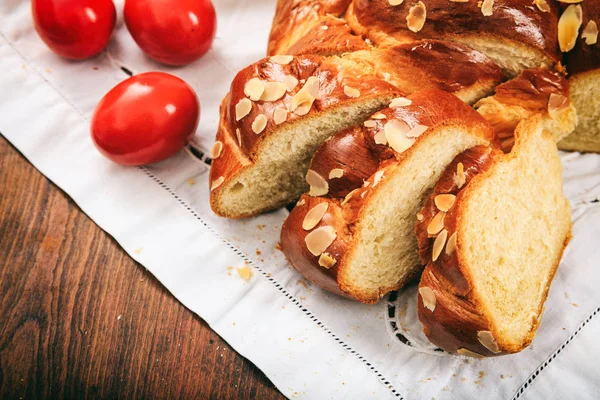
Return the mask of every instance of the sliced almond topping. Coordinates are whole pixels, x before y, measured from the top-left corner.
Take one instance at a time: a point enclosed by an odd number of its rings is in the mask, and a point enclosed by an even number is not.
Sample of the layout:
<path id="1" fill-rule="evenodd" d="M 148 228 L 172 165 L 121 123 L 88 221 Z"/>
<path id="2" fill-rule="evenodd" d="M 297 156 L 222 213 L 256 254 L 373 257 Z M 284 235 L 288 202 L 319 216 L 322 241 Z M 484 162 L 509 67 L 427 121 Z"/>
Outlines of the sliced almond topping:
<path id="1" fill-rule="evenodd" d="M 332 169 L 329 174 L 329 179 L 334 179 L 343 177 L 344 174 L 344 170 L 339 168 L 335 168 L 337 169 Z"/>
<path id="2" fill-rule="evenodd" d="M 465 348 L 461 348 L 457 350 L 457 353 L 462 356 L 470 357 L 474 358 L 481 359 L 485 358 L 485 356 L 481 355 L 470 350 Z"/>
<path id="3" fill-rule="evenodd" d="M 299 200 L 296 205 L 297 206 L 301 206 L 305 204 L 306 202 L 304 198 L 300 200 Z"/>
<path id="4" fill-rule="evenodd" d="M 559 113 L 567 108 L 569 103 L 568 98 L 562 95 L 558 94 L 552 93 L 549 98 L 548 107 L 548 113 L 550 117 L 554 119 L 557 118 Z"/>
<path id="5" fill-rule="evenodd" d="M 423 221 L 424 219 L 424 215 L 420 213 L 417 213 L 417 220 L 419 221 Z"/>
<path id="6" fill-rule="evenodd" d="M 250 113 L 252 109 L 252 102 L 247 98 L 243 98 L 237 103 L 235 107 L 236 117 L 236 121 L 240 121 L 242 119 Z"/>
<path id="7" fill-rule="evenodd" d="M 373 187 L 377 186 L 383 178 L 384 176 L 385 171 L 381 170 L 375 173 L 373 183 Z"/>
<path id="8" fill-rule="evenodd" d="M 328 202 L 323 202 L 312 208 L 306 215 L 303 221 L 302 226 L 303 229 L 308 231 L 312 229 L 319 224 L 323 217 L 327 211 L 328 207 Z"/>
<path id="9" fill-rule="evenodd" d="M 420 287 L 418 291 L 421 297 L 423 304 L 423 306 L 427 309 L 432 312 L 435 310 L 436 306 L 436 297 L 434 291 L 429 287 L 423 286 L 425 287 Z"/>
<path id="10" fill-rule="evenodd" d="M 436 207 L 441 211 L 447 212 L 454 204 L 455 200 L 456 200 L 456 196 L 452 194 L 440 194 L 435 197 L 434 200 Z"/>
<path id="11" fill-rule="evenodd" d="M 374 137 L 375 144 L 385 145 L 387 144 L 387 140 L 385 132 L 385 130 L 381 130 L 376 134 L 375 133 Z"/>
<path id="12" fill-rule="evenodd" d="M 282 65 L 286 65 L 290 64 L 294 57 L 291 55 L 275 55 L 270 57 L 270 60 L 278 64 Z"/>
<path id="13" fill-rule="evenodd" d="M 386 123 L 384 129 L 386 139 L 390 147 L 400 154 L 409 148 L 414 144 L 415 140 L 414 138 L 408 138 L 406 135 L 410 130 L 409 126 L 403 120 L 394 119 Z"/>
<path id="14" fill-rule="evenodd" d="M 453 178 L 454 182 L 457 186 L 458 190 L 462 188 L 466 182 L 466 176 L 464 171 L 464 167 L 463 163 L 458 163 L 457 167 L 457 171 Z"/>
<path id="15" fill-rule="evenodd" d="M 249 97 L 253 101 L 258 101 L 264 93 L 265 89 L 263 81 L 257 78 L 253 78 L 245 84 L 244 91 L 245 95 Z"/>
<path id="16" fill-rule="evenodd" d="M 337 236 L 336 232 L 334 228 L 330 226 L 323 226 L 314 230 L 308 234 L 305 238 L 305 242 L 309 251 L 315 256 L 320 256 L 333 242 Z"/>
<path id="17" fill-rule="evenodd" d="M 262 114 L 259 114 L 255 119 L 252 124 L 252 129 L 255 134 L 259 134 L 266 128 L 268 120 L 266 116 Z"/>
<path id="18" fill-rule="evenodd" d="M 279 125 L 287 120 L 288 114 L 287 110 L 283 107 L 279 107 L 275 109 L 273 116 L 274 124 Z"/>
<path id="19" fill-rule="evenodd" d="M 543 12 L 550 12 L 550 7 L 546 0 L 534 0 L 534 2 L 538 9 Z"/>
<path id="20" fill-rule="evenodd" d="M 494 0 L 484 0 L 481 7 L 481 11 L 484 16 L 491 16 L 493 13 Z"/>
<path id="21" fill-rule="evenodd" d="M 396 6 L 402 4 L 404 0 L 388 0 L 389 4 L 392 6 Z"/>
<path id="22" fill-rule="evenodd" d="M 385 119 L 387 118 L 385 114 L 381 113 L 377 113 L 371 116 L 372 119 L 380 120 Z"/>
<path id="23" fill-rule="evenodd" d="M 319 82 L 318 78 L 314 77 L 309 77 L 304 85 L 296 95 L 292 99 L 290 110 L 291 111 L 298 115 L 306 115 L 310 110 L 313 104 L 317 97 L 319 88 Z"/>
<path id="24" fill-rule="evenodd" d="M 329 186 L 326 180 L 320 175 L 313 170 L 308 170 L 306 177 L 306 181 L 310 186 L 309 196 L 315 197 L 322 196 L 327 194 L 329 190 Z"/>
<path id="25" fill-rule="evenodd" d="M 319 261 L 318 261 L 320 266 L 325 268 L 328 269 L 332 268 L 336 263 L 337 261 L 328 253 L 322 253 L 320 256 Z"/>
<path id="26" fill-rule="evenodd" d="M 417 4 L 410 8 L 408 16 L 406 18 L 408 28 L 413 32 L 419 32 L 423 28 L 426 18 L 426 9 L 425 5 L 421 0 Z"/>
<path id="27" fill-rule="evenodd" d="M 470 1 L 468 0 L 449 0 L 450 2 L 461 3 L 466 3 Z"/>
<path id="28" fill-rule="evenodd" d="M 284 83 L 286 87 L 289 92 L 293 91 L 297 86 L 299 82 L 298 79 L 291 75 L 287 75 L 284 80 Z"/>
<path id="29" fill-rule="evenodd" d="M 361 198 L 363 198 L 367 195 L 368 191 L 365 190 L 361 195 Z"/>
<path id="30" fill-rule="evenodd" d="M 213 160 L 219 158 L 222 152 L 223 148 L 223 143 L 220 141 L 216 141 L 213 146 L 211 150 L 211 157 Z"/>
<path id="31" fill-rule="evenodd" d="M 354 98 L 358 98 L 360 95 L 360 91 L 357 89 L 353 88 L 349 86 L 344 86 L 344 88 L 343 89 L 345 94 L 349 97 Z"/>
<path id="32" fill-rule="evenodd" d="M 342 206 L 346 204 L 354 195 L 359 189 L 355 189 L 353 190 L 347 194 L 341 204 Z"/>
<path id="33" fill-rule="evenodd" d="M 445 253 L 449 256 L 452 255 L 456 248 L 457 235 L 455 231 L 450 237 L 447 242 Z"/>
<path id="34" fill-rule="evenodd" d="M 560 48 L 562 52 L 568 52 L 575 46 L 578 35 L 578 33 L 582 23 L 582 9 L 580 5 L 569 5 L 560 18 L 558 24 L 558 39 Z"/>
<path id="35" fill-rule="evenodd" d="M 428 128 L 427 126 L 421 125 L 419 124 L 412 128 L 406 135 L 409 138 L 416 138 L 422 135 Z"/>
<path id="36" fill-rule="evenodd" d="M 440 211 L 431 221 L 427 228 L 427 231 L 428 235 L 432 236 L 436 235 L 440 232 L 441 232 L 444 227 L 444 220 L 446 213 L 442 211 Z"/>
<path id="37" fill-rule="evenodd" d="M 593 45 L 597 43 L 598 33 L 599 33 L 597 25 L 595 21 L 591 20 L 590 20 L 582 32 L 581 38 L 585 40 L 585 41 L 587 45 Z"/>
<path id="38" fill-rule="evenodd" d="M 266 82 L 262 85 L 264 85 L 264 90 L 259 100 L 263 101 L 270 102 L 276 101 L 280 99 L 286 94 L 287 88 L 284 83 L 276 82 Z"/>
<path id="39" fill-rule="evenodd" d="M 364 187 L 366 188 L 370 186 L 370 181 L 366 180 L 365 182 L 364 180 L 363 187 Z"/>
<path id="40" fill-rule="evenodd" d="M 493 335 L 490 331 L 479 331 L 477 334 L 478 339 L 481 344 L 493 353 L 497 354 L 501 352 L 498 345 L 495 340 L 494 336 Z"/>
<path id="41" fill-rule="evenodd" d="M 236 135 L 238 142 L 239 146 L 242 146 L 241 132 L 239 128 L 237 128 L 236 131 Z"/>
<path id="42" fill-rule="evenodd" d="M 373 128 L 377 126 L 377 122 L 373 120 L 368 120 L 364 122 L 363 125 L 368 128 Z"/>
<path id="43" fill-rule="evenodd" d="M 409 106 L 412 104 L 412 100 L 406 98 L 400 97 L 392 100 L 389 106 L 390 107 L 402 107 Z"/>
<path id="44" fill-rule="evenodd" d="M 558 0 L 559 2 L 569 4 L 575 4 L 580 3 L 584 0 Z"/>
<path id="45" fill-rule="evenodd" d="M 223 183 L 225 179 L 222 175 L 221 177 L 217 178 L 216 180 L 212 182 L 211 189 L 209 190 L 213 191 L 223 184 Z"/>
<path id="46" fill-rule="evenodd" d="M 432 252 L 432 261 L 436 261 L 439 257 L 446 244 L 446 242 L 448 235 L 448 231 L 444 229 L 440 233 L 436 238 L 433 245 Z"/>

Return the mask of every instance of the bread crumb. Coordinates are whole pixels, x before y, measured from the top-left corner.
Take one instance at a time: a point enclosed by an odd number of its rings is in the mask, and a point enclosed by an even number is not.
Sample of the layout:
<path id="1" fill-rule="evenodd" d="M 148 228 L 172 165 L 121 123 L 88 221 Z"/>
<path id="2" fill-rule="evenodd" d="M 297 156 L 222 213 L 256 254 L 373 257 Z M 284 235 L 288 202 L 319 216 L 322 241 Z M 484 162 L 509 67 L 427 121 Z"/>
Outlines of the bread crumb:
<path id="1" fill-rule="evenodd" d="M 574 307 L 578 307 L 580 306 L 576 303 L 572 303 L 572 304 Z"/>
<path id="2" fill-rule="evenodd" d="M 138 255 L 142 252 L 143 248 L 139 248 L 135 250 L 135 254 L 139 254 Z"/>
<path id="3" fill-rule="evenodd" d="M 265 225 L 256 225 L 257 229 L 261 231 L 267 226 Z"/>
<path id="4" fill-rule="evenodd" d="M 262 254 L 261 249 L 260 251 L 257 247 L 256 251 L 256 255 L 261 255 Z"/>
<path id="5" fill-rule="evenodd" d="M 237 268 L 237 271 L 241 278 L 245 280 L 245 281 L 249 281 L 253 274 L 251 269 L 250 269 L 248 265 L 245 265 L 245 266 L 241 268 Z"/>
<path id="6" fill-rule="evenodd" d="M 195 184 L 196 182 L 193 178 L 189 178 L 187 181 L 187 182 L 190 186 Z"/>
<path id="7" fill-rule="evenodd" d="M 232 270 L 233 268 L 233 266 L 229 266 L 228 265 L 227 270 Z"/>
<path id="8" fill-rule="evenodd" d="M 484 372 L 483 370 L 479 372 L 479 377 L 478 377 L 479 379 L 474 381 L 475 384 L 480 384 L 483 379 L 485 375 L 485 370 Z"/>
<path id="9" fill-rule="evenodd" d="M 296 282 L 306 288 L 308 287 L 305 281 L 303 280 L 299 280 Z"/>

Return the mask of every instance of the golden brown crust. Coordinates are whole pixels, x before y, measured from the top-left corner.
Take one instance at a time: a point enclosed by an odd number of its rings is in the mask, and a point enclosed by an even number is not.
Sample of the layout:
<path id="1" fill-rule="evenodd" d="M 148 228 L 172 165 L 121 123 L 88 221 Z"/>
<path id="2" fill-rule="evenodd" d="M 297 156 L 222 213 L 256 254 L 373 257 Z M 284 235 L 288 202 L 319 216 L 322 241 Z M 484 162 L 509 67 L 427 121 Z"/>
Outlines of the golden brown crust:
<path id="1" fill-rule="evenodd" d="M 420 125 L 428 128 L 416 141 L 442 127 L 449 126 L 459 126 L 494 144 L 495 137 L 492 129 L 481 116 L 454 96 L 440 90 L 426 90 L 409 96 L 410 105 L 387 108 L 375 114 L 368 125 L 345 131 L 335 136 L 320 149 L 311 162 L 310 171 L 314 171 L 327 180 L 330 191 L 323 197 L 303 196 L 282 227 L 281 242 L 284 253 L 292 265 L 308 279 L 327 290 L 337 293 L 343 292 L 348 296 L 365 303 L 375 303 L 387 292 L 401 287 L 413 278 L 412 276 L 401 277 L 396 285 L 381 289 L 379 294 L 366 294 L 342 279 L 343 270 L 348 264 L 354 247 L 358 246 L 354 232 L 371 197 L 385 178 L 394 174 L 399 165 L 414 149 L 414 145 L 403 152 L 399 152 L 384 144 L 376 144 L 376 135 L 384 131 L 385 124 L 391 121 L 403 121 L 411 129 Z M 301 227 L 308 212 L 316 205 L 323 202 L 329 205 L 319 226 L 333 226 L 337 234 L 335 239 L 325 251 L 336 259 L 335 267 L 325 271 L 319 264 L 319 257 L 306 250 L 305 238 L 309 232 Z M 342 178 L 330 177 L 330 172 L 340 168 L 343 172 Z M 337 180 L 345 178 L 343 183 Z"/>
<path id="2" fill-rule="evenodd" d="M 581 33 L 588 23 L 592 20 L 598 25 L 600 25 L 600 0 L 586 0 L 578 4 L 582 7 L 582 16 L 583 16 L 581 28 L 574 48 L 565 54 L 567 70 L 570 75 L 574 75 L 595 69 L 600 68 L 600 46 L 598 42 L 591 45 L 586 44 L 586 41 L 581 37 Z"/>
<path id="3" fill-rule="evenodd" d="M 560 73 L 541 68 L 522 71 L 517 77 L 496 87 L 494 95 L 479 101 L 475 107 L 492 125 L 501 141 L 503 150 L 509 153 L 514 143 L 514 132 L 517 126 L 522 121 L 540 113 L 546 119 L 554 119 L 558 121 L 561 115 L 572 107 L 569 83 L 565 77 Z M 556 105 L 550 103 L 551 97 L 559 105 L 559 109 L 553 109 L 554 113 L 550 116 L 548 111 Z M 571 123 L 563 125 L 568 132 L 573 129 Z"/>
<path id="4" fill-rule="evenodd" d="M 426 8 L 426 20 L 421 30 L 414 32 L 408 29 L 406 17 L 414 3 L 405 1 L 401 5 L 391 6 L 388 0 L 353 0 L 345 16 L 356 34 L 363 34 L 377 44 L 384 45 L 396 42 L 409 42 L 422 39 L 461 40 L 473 38 L 487 38 L 491 41 L 500 41 L 510 43 L 518 48 L 523 45 L 538 53 L 550 66 L 560 60 L 560 54 L 556 40 L 559 9 L 555 2 L 549 0 L 550 12 L 542 12 L 529 0 L 495 0 L 492 15 L 484 16 L 477 1 L 461 2 L 453 2 L 446 0 L 434 0 L 425 2 Z"/>

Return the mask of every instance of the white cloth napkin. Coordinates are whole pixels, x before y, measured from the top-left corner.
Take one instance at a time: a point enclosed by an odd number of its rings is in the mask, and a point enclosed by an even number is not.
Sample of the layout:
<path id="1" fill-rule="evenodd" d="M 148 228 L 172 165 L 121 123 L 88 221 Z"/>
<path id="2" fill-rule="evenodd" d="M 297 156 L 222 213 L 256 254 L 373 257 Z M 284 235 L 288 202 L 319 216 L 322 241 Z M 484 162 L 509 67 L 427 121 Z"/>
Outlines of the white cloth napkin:
<path id="1" fill-rule="evenodd" d="M 365 306 L 331 295 L 308 283 L 288 265 L 281 252 L 275 249 L 285 210 L 242 221 L 231 221 L 215 217 L 208 204 L 207 164 L 183 152 L 164 162 L 145 168 L 124 168 L 107 161 L 94 149 L 89 136 L 89 120 L 95 104 L 110 88 L 127 77 L 122 65 L 135 73 L 160 70 L 180 76 L 196 89 L 202 104 L 202 117 L 195 141 L 206 151 L 211 147 L 217 127 L 218 106 L 237 70 L 264 56 L 275 0 L 216 0 L 218 32 L 213 48 L 202 60 L 179 70 L 158 65 L 144 56 L 128 34 L 121 20 L 107 51 L 95 59 L 77 63 L 62 60 L 50 52 L 33 31 L 28 1 L 3 0 L 0 4 L 0 131 L 43 173 L 66 192 L 101 228 L 114 237 L 133 258 L 145 266 L 186 306 L 199 315 L 240 353 L 251 360 L 290 398 L 397 399 L 600 398 L 600 374 L 598 369 L 600 324 L 600 270 L 600 204 L 592 202 L 600 198 L 600 155 L 563 154 L 566 193 L 573 204 L 574 235 L 552 286 L 542 323 L 532 346 L 520 354 L 478 361 L 448 356 L 433 351 L 424 338 L 415 315 L 415 288 L 385 299 L 376 306 Z M 248 283 L 241 279 L 234 269 L 248 264 L 254 275 Z"/>

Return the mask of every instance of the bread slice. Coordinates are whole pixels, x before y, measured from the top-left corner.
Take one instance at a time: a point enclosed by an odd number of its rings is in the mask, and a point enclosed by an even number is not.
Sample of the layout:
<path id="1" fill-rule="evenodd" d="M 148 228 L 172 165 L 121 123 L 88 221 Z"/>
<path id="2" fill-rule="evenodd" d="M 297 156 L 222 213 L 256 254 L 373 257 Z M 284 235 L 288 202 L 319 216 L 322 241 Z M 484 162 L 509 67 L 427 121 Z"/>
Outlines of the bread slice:
<path id="1" fill-rule="evenodd" d="M 548 2 L 548 12 L 542 12 L 528 0 L 495 0 L 489 10 L 478 2 L 450 2 L 446 0 L 431 0 L 420 4 L 405 1 L 398 5 L 391 5 L 388 0 L 354 0 L 345 14 L 345 18 L 355 34 L 363 35 L 379 46 L 386 46 L 424 39 L 449 40 L 462 43 L 486 55 L 499 65 L 508 76 L 515 76 L 524 69 L 554 66 L 561 58 L 556 38 L 560 12 L 557 2 Z"/>
<path id="2" fill-rule="evenodd" d="M 574 132 L 569 135 L 558 143 L 559 149 L 568 151 L 591 152 L 600 153 L 600 95 L 600 69 L 596 69 L 577 74 L 569 78 L 571 89 L 571 96 L 579 118 L 579 122 Z"/>
<path id="3" fill-rule="evenodd" d="M 362 126 L 339 134 L 323 145 L 312 161 L 307 177 L 311 187 L 309 193 L 302 196 L 282 227 L 281 242 L 284 253 L 292 265 L 308 279 L 326 289 L 368 303 L 375 303 L 388 292 L 402 287 L 421 271 L 414 232 L 417 210 L 447 164 L 458 154 L 468 148 L 483 144 L 488 145 L 495 140 L 493 130 L 480 115 L 453 95 L 437 90 L 426 90 L 395 101 L 393 106 L 375 114 Z"/>
<path id="4" fill-rule="evenodd" d="M 540 113 L 545 126 L 557 142 L 569 135 L 577 125 L 577 114 L 571 98 L 571 93 L 567 79 L 560 73 L 544 69 L 524 70 L 519 76 L 496 87 L 494 95 L 480 100 L 475 104 L 475 108 L 491 123 L 501 141 L 503 150 L 509 153 L 514 143 L 514 131 L 520 122 Z"/>
<path id="5" fill-rule="evenodd" d="M 521 351 L 531 343 L 540 321 L 548 291 L 564 250 L 570 238 L 571 226 L 570 206 L 563 194 L 561 164 L 552 135 L 546 131 L 540 115 L 520 123 L 517 129 L 515 146 L 510 154 L 490 153 L 488 149 L 472 149 L 460 155 L 448 166 L 422 210 L 416 228 L 422 262 L 427 265 L 420 281 L 418 313 L 425 333 L 434 344 L 451 353 L 476 357 L 492 356 Z"/>

